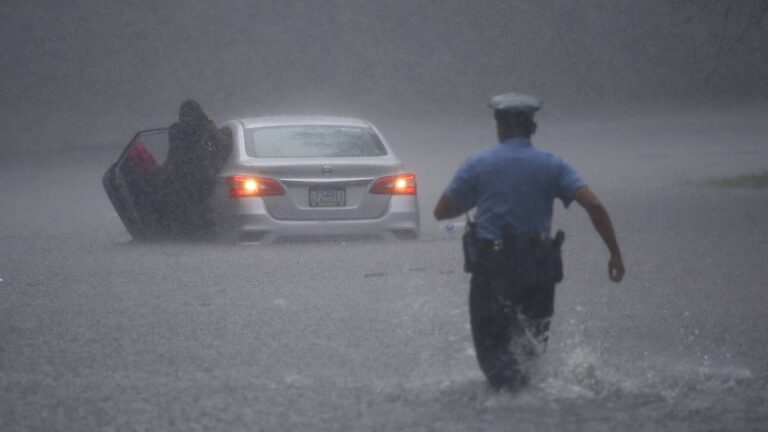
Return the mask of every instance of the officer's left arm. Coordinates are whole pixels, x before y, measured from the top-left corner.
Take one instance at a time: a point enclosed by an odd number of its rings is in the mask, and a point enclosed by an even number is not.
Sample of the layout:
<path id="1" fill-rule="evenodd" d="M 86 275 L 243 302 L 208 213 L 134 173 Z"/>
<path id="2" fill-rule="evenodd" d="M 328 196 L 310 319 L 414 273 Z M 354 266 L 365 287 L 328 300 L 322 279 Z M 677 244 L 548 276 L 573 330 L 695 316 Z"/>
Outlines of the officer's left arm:
<path id="1" fill-rule="evenodd" d="M 557 196 L 561 198 L 566 208 L 574 198 L 587 212 L 595 228 L 604 241 L 610 252 L 610 257 L 608 267 L 610 279 L 615 282 L 621 281 L 625 272 L 621 254 L 611 220 L 606 209 L 587 185 L 583 182 L 574 169 L 562 160 L 556 158 L 558 169 L 558 189 Z"/>
<path id="2" fill-rule="evenodd" d="M 608 213 L 604 206 L 591 190 L 588 186 L 584 185 L 577 190 L 575 196 L 576 201 L 583 207 L 588 214 L 592 222 L 594 227 L 604 241 L 610 252 L 610 257 L 608 266 L 609 278 L 616 283 L 622 280 L 625 270 L 621 253 L 612 223 Z"/>

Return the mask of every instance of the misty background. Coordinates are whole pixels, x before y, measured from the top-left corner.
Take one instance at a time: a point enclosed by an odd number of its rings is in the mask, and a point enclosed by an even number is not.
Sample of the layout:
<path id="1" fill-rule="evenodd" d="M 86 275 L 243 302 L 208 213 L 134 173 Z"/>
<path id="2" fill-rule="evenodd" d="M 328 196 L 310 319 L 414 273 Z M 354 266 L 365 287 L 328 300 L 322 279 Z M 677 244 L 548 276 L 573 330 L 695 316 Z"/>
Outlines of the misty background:
<path id="1" fill-rule="evenodd" d="M 124 145 L 136 130 L 169 125 L 175 118 L 179 104 L 187 98 L 196 98 L 216 121 L 252 115 L 317 113 L 360 116 L 379 123 L 393 119 L 424 120 L 489 117 L 485 104 L 490 95 L 507 91 L 527 92 L 544 98 L 544 116 L 567 119 L 627 112 L 659 112 L 697 109 L 753 107 L 768 102 L 768 30 L 765 0 L 632 0 L 466 1 L 221 1 L 46 1 L 2 0 L 0 8 L 0 148 Z"/>

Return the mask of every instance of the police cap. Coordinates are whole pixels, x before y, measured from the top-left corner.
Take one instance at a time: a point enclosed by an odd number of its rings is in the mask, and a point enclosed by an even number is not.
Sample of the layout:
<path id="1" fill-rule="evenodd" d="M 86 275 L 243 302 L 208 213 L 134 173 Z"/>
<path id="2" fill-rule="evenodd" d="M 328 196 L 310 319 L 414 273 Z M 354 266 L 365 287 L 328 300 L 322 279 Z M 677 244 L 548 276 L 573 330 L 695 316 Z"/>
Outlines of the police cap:
<path id="1" fill-rule="evenodd" d="M 495 96 L 489 101 L 488 106 L 498 111 L 519 112 L 532 114 L 542 108 L 542 101 L 535 97 L 527 95 L 514 93 L 506 93 Z"/>

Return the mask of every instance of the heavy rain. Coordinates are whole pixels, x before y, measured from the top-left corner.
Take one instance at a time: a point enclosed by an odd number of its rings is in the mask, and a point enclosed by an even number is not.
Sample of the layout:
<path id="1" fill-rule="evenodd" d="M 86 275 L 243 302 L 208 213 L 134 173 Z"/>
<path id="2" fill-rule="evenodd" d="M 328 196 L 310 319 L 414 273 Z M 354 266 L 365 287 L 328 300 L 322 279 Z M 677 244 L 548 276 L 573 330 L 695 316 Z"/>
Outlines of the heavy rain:
<path id="1" fill-rule="evenodd" d="M 587 0 L 245 1 L 5 1 L 0 5 L 0 431 L 180 430 L 243 431 L 430 430 L 764 430 L 768 421 L 768 265 L 768 0 Z M 138 130 L 169 127 L 186 99 L 196 99 L 215 122 L 255 116 L 315 114 L 362 118 L 373 122 L 417 181 L 422 232 L 416 240 L 338 238 L 251 244 L 180 241 L 134 242 L 104 191 L 101 178 Z M 628 272 L 619 285 L 607 278 L 608 252 L 583 209 L 556 203 L 553 228 L 565 230 L 563 283 L 558 284 L 548 349 L 538 360 L 529 385 L 515 392 L 498 392 L 489 387 L 475 359 L 467 301 L 470 276 L 462 270 L 462 218 L 437 223 L 431 211 L 459 165 L 472 154 L 497 143 L 490 96 L 511 91 L 535 95 L 544 100 L 533 145 L 567 159 L 610 211 Z"/>

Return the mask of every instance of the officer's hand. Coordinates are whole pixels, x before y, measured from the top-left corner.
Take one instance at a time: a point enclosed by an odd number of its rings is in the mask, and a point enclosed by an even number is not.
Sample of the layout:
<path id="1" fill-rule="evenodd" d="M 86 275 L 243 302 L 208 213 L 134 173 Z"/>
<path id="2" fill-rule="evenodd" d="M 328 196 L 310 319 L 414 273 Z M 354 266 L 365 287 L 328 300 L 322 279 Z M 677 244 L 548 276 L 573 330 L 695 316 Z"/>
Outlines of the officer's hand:
<path id="1" fill-rule="evenodd" d="M 611 281 L 616 282 L 620 282 L 622 279 L 625 271 L 622 259 L 620 256 L 612 256 L 609 261 L 608 266 L 609 277 Z"/>

